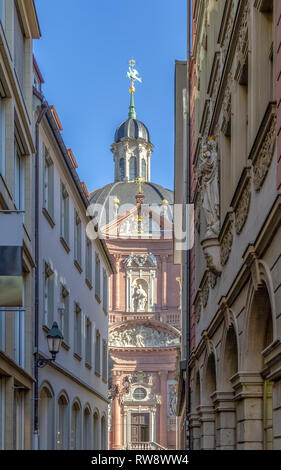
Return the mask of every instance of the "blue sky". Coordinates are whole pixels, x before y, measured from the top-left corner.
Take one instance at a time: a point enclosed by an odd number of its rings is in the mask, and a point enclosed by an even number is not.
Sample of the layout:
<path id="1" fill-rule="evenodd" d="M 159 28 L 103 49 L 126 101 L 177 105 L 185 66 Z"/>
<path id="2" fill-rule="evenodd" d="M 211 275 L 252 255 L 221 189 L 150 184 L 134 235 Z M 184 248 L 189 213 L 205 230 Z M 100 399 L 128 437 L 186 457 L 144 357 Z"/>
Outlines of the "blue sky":
<path id="1" fill-rule="evenodd" d="M 186 59 L 186 0 L 35 0 L 42 34 L 40 41 L 35 41 L 34 52 L 45 81 L 43 90 L 49 104 L 54 104 L 61 120 L 63 128 L 63 136 L 66 146 L 72 149 L 79 165 L 78 172 L 81 180 L 85 182 L 90 191 L 113 181 L 113 157 L 110 149 L 116 128 L 123 120 L 127 119 L 129 103 L 129 81 L 125 78 L 129 59 L 134 58 L 143 83 L 136 86 L 135 102 L 137 118 L 145 123 L 149 129 L 152 142 L 155 147 L 151 162 L 151 180 L 173 189 L 174 117 L 174 61 Z"/>

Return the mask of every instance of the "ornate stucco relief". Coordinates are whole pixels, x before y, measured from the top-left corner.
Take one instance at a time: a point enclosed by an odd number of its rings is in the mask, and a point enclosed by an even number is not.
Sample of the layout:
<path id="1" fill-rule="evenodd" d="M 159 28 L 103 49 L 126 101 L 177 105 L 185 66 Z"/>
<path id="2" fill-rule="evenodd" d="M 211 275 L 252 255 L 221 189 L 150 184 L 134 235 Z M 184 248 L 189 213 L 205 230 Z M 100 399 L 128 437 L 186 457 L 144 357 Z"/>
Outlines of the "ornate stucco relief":
<path id="1" fill-rule="evenodd" d="M 220 236 L 220 249 L 221 261 L 221 265 L 224 266 L 227 264 L 231 252 L 233 241 L 233 215 L 231 211 L 227 216 L 226 223 L 225 221 L 224 227 Z"/>
<path id="2" fill-rule="evenodd" d="M 174 337 L 168 333 L 163 331 L 158 331 L 152 328 L 147 327 L 142 325 L 139 325 L 133 328 L 128 328 L 120 331 L 120 330 L 111 332 L 109 336 L 109 345 L 113 347 L 140 347 L 138 348 L 147 347 L 160 348 L 164 347 L 179 346 L 180 343 L 180 339 Z"/>
<path id="3" fill-rule="evenodd" d="M 238 203 L 237 207 L 235 211 L 235 225 L 236 233 L 239 234 L 241 233 L 246 222 L 248 215 L 250 206 L 251 198 L 251 184 L 250 180 L 249 180 L 243 191 Z"/>
<path id="4" fill-rule="evenodd" d="M 271 124 L 269 130 L 266 135 L 263 143 L 256 159 L 254 163 L 253 169 L 254 175 L 254 186 L 256 191 L 260 190 L 263 185 L 271 164 L 274 152 L 276 139 L 276 116 L 274 116 L 271 121 Z"/>

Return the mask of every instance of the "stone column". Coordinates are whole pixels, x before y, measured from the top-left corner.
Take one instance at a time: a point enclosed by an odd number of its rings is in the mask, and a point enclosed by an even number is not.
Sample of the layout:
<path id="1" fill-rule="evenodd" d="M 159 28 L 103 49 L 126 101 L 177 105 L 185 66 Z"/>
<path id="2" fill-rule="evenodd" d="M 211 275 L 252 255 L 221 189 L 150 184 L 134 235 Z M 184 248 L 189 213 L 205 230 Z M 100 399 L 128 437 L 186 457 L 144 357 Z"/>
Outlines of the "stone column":
<path id="1" fill-rule="evenodd" d="M 168 256 L 166 255 L 162 256 L 161 255 L 162 269 L 162 307 L 163 309 L 167 309 L 167 264 Z"/>
<path id="2" fill-rule="evenodd" d="M 264 383 L 262 378 L 259 373 L 239 372 L 231 380 L 235 392 L 235 396 L 237 415 L 237 450 L 263 450 L 263 395 Z"/>
<path id="3" fill-rule="evenodd" d="M 120 276 L 119 272 L 120 266 L 120 259 L 119 255 L 115 255 L 114 258 L 115 260 L 117 273 L 115 274 L 114 275 L 114 280 L 113 284 L 114 292 L 114 298 L 113 300 L 114 310 L 119 310 L 120 308 Z"/>
<path id="4" fill-rule="evenodd" d="M 168 372 L 166 371 L 161 371 L 160 373 L 159 371 L 160 379 L 160 391 L 161 395 L 160 416 L 160 443 L 163 447 L 167 448 L 167 394 L 167 382 Z"/>
<path id="5" fill-rule="evenodd" d="M 112 419 L 113 433 L 113 444 L 112 448 L 115 450 L 119 449 L 122 445 L 122 429 L 121 408 L 119 398 L 119 396 L 116 396 L 114 400 L 114 406 Z M 119 379 L 115 379 L 114 384 L 118 386 L 118 387 L 120 391 L 120 379 L 118 378 Z"/>
<path id="6" fill-rule="evenodd" d="M 5 377 L 5 450 L 13 450 L 14 431 L 13 427 L 14 423 L 13 419 L 14 413 L 14 377 Z"/>
<path id="7" fill-rule="evenodd" d="M 189 415 L 190 434 L 191 450 L 200 450 L 201 446 L 201 425 L 200 418 L 199 414 L 193 413 Z"/>
<path id="8" fill-rule="evenodd" d="M 151 438 L 152 442 L 156 442 L 156 426 L 155 419 L 156 409 L 153 408 L 151 414 Z"/>
<path id="9" fill-rule="evenodd" d="M 280 379 L 274 383 L 273 388 L 273 397 L 272 395 L 273 401 L 273 449 L 276 450 L 280 450 L 281 448 L 281 379 Z"/>
<path id="10" fill-rule="evenodd" d="M 201 450 L 215 450 L 215 414 L 213 406 L 200 406 L 198 408 L 201 424 L 200 435 L 201 433 Z"/>
<path id="11" fill-rule="evenodd" d="M 234 450 L 236 447 L 236 408 L 234 400 L 234 392 L 215 392 L 212 397 L 213 399 L 216 415 L 216 449 L 225 450 Z"/>

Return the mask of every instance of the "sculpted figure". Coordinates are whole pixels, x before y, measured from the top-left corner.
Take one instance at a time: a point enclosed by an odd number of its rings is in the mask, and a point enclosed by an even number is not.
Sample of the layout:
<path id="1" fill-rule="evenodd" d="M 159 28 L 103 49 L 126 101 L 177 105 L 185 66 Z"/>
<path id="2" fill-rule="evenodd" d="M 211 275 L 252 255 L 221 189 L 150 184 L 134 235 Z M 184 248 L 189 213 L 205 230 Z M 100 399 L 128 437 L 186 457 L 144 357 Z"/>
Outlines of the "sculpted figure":
<path id="1" fill-rule="evenodd" d="M 134 302 L 134 307 L 135 311 L 140 312 L 144 312 L 145 310 L 147 299 L 147 295 L 145 291 L 141 285 L 137 285 L 134 290 L 133 296 Z"/>
<path id="2" fill-rule="evenodd" d="M 200 159 L 198 175 L 198 179 L 202 200 L 202 206 L 206 217 L 207 227 L 206 238 L 214 238 L 218 236 L 220 223 L 219 218 L 219 200 L 218 177 L 217 145 L 215 140 L 213 138 L 209 138 L 203 146 L 202 149 L 203 151 Z"/>

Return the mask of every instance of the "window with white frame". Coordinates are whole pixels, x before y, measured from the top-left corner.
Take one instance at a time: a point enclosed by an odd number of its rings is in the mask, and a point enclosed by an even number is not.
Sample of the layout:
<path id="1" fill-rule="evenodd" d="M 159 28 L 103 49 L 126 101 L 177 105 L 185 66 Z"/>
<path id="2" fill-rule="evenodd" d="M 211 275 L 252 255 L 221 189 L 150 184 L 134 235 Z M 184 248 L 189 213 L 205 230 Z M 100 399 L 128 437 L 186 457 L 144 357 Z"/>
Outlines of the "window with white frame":
<path id="1" fill-rule="evenodd" d="M 75 302 L 74 317 L 74 353 L 80 355 L 78 356 L 82 356 L 82 312 L 80 306 L 76 303 Z"/>
<path id="2" fill-rule="evenodd" d="M 0 20 L 2 23 L 3 28 L 5 31 L 5 26 L 6 20 L 5 22 L 6 11 L 5 4 L 6 0 L 0 0 Z"/>
<path id="3" fill-rule="evenodd" d="M 68 344 L 69 342 L 69 292 L 66 287 L 66 286 L 62 284 L 61 287 L 61 308 L 59 309 L 60 323 L 60 328 L 62 332 L 64 338 L 64 342 Z"/>
<path id="4" fill-rule="evenodd" d="M 43 143 L 44 159 L 44 173 L 43 178 L 44 176 L 43 187 L 43 207 L 53 219 L 54 215 L 54 166 L 48 150 Z"/>
<path id="5" fill-rule="evenodd" d="M 100 297 L 100 260 L 98 255 L 96 253 L 95 262 L 95 294 L 99 301 Z"/>
<path id="6" fill-rule="evenodd" d="M 18 364 L 23 368 L 24 368 L 25 362 L 24 352 L 25 340 L 25 312 L 22 310 L 18 310 L 14 312 L 14 358 L 16 363 Z"/>
<path id="7" fill-rule="evenodd" d="M 17 210 L 24 210 L 25 206 L 24 190 L 25 170 L 25 159 L 23 156 L 23 152 L 16 138 L 15 140 L 14 151 L 14 200 Z"/>
<path id="8" fill-rule="evenodd" d="M 86 352 L 85 357 L 86 364 L 91 365 L 92 361 L 92 324 L 89 318 L 86 318 L 86 333 L 85 338 L 86 342 L 85 347 Z"/>
<path id="9" fill-rule="evenodd" d="M 105 339 L 103 341 L 103 348 L 102 365 L 102 377 L 104 381 L 107 381 L 107 363 L 108 359 L 107 354 L 107 343 Z"/>
<path id="10" fill-rule="evenodd" d="M 75 211 L 74 214 L 74 256 L 75 260 L 79 265 L 81 268 L 82 260 L 82 237 L 81 239 L 82 232 L 82 228 L 81 221 L 78 215 L 77 211 Z"/>
<path id="11" fill-rule="evenodd" d="M 5 173 L 6 157 L 5 152 L 6 154 L 6 144 L 5 146 L 6 140 L 5 136 L 6 126 L 5 101 L 1 95 L 1 81 L 0 83 L 0 172 L 2 175 L 4 179 L 5 177 Z"/>
<path id="12" fill-rule="evenodd" d="M 19 388 L 15 388 L 14 393 L 14 427 L 13 425 L 15 435 L 14 444 L 15 450 L 24 450 L 24 444 L 25 446 L 24 437 L 24 418 L 25 412 L 24 414 L 25 409 L 24 405 L 25 397 L 25 390 Z"/>
<path id="13" fill-rule="evenodd" d="M 103 309 L 106 314 L 108 311 L 108 279 L 107 274 L 105 269 L 103 269 Z"/>
<path id="14" fill-rule="evenodd" d="M 86 269 L 86 279 L 91 286 L 92 284 L 92 245 L 91 240 L 88 239 L 88 237 L 86 237 L 86 251 L 85 249 L 86 255 L 85 263 Z"/>
<path id="15" fill-rule="evenodd" d="M 5 310 L 0 310 L 0 349 L 3 351 L 5 351 L 6 347 L 6 314 Z"/>
<path id="16" fill-rule="evenodd" d="M 61 231 L 61 237 L 67 244 L 68 246 L 69 242 L 69 196 L 65 186 L 61 181 L 61 227 L 60 233 Z"/>
<path id="17" fill-rule="evenodd" d="M 19 309 L 14 312 L 14 360 L 20 367 L 24 368 L 25 364 L 25 312 L 23 309 Z M 24 289 L 23 287 L 23 306 L 24 304 Z"/>
<path id="18" fill-rule="evenodd" d="M 100 370 L 101 366 L 100 362 L 100 348 L 101 350 L 100 334 L 99 330 L 96 330 L 95 347 L 95 373 L 100 374 Z"/>
<path id="19" fill-rule="evenodd" d="M 21 19 L 19 11 L 16 0 L 14 3 L 15 6 L 14 11 L 14 61 L 15 69 L 19 84 L 21 88 L 22 92 L 24 92 L 25 82 L 25 38 L 23 24 Z"/>
<path id="20" fill-rule="evenodd" d="M 44 298 L 43 323 L 50 328 L 52 327 L 54 316 L 54 272 L 50 264 L 45 262 L 45 268 L 44 291 Z"/>
<path id="21" fill-rule="evenodd" d="M 4 450 L 5 448 L 5 401 L 6 395 L 5 391 L 6 383 L 5 376 L 0 376 L 0 450 Z"/>

